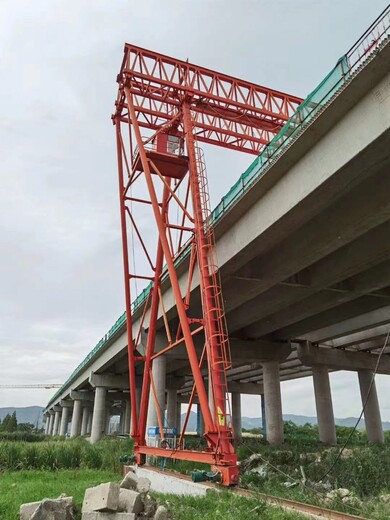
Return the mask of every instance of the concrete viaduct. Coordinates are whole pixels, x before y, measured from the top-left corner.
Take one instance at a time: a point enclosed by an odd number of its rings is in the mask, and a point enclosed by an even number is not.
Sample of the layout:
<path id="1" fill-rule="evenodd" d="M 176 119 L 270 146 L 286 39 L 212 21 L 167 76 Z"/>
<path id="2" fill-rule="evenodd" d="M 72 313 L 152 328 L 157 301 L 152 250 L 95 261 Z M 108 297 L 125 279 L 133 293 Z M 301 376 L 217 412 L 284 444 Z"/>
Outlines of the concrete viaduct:
<path id="1" fill-rule="evenodd" d="M 329 371 L 348 370 L 357 372 L 362 402 L 366 401 L 365 416 L 368 441 L 380 443 L 384 441 L 375 381 L 366 399 L 374 372 L 390 375 L 389 347 L 377 360 L 390 328 L 390 48 L 387 40 L 366 61 L 292 142 L 216 223 L 215 230 L 233 362 L 228 378 L 232 401 L 233 426 L 238 437 L 241 430 L 241 394 L 258 394 L 264 397 L 268 439 L 273 444 L 283 443 L 283 427 L 280 382 L 308 376 L 313 378 L 320 441 L 334 445 L 336 439 Z M 50 401 L 45 410 L 47 435 L 65 434 L 71 420 L 71 437 L 90 434 L 92 443 L 98 441 L 106 431 L 111 414 L 120 415 L 122 432 L 129 434 L 130 420 L 125 324 L 123 316 Z M 187 402 L 192 383 L 191 374 L 185 353 L 175 349 L 171 358 L 157 357 L 153 366 L 155 385 L 160 407 L 166 408 L 168 425 L 180 427 L 180 403 Z M 148 425 L 157 425 L 154 407 L 150 406 Z M 167 307 L 169 319 L 176 320 L 172 297 Z M 185 258 L 181 265 L 184 273 L 188 265 Z M 134 314 L 134 320 L 140 320 L 139 308 Z M 169 300 L 170 290 L 168 285 L 164 290 Z M 137 348 L 142 355 L 142 342 Z M 199 289 L 195 279 L 194 292 Z"/>

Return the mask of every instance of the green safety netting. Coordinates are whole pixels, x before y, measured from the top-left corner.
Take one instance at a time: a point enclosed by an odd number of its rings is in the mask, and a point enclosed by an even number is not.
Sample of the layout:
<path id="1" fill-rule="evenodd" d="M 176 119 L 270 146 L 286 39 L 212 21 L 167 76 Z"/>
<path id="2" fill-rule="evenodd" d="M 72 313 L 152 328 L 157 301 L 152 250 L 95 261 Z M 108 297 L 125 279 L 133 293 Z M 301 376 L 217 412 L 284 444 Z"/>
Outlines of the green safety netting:
<path id="1" fill-rule="evenodd" d="M 305 99 L 280 131 L 264 149 L 221 200 L 212 213 L 212 221 L 214 226 L 225 214 L 268 169 L 273 162 L 287 149 L 292 142 L 331 100 L 350 78 L 362 59 L 358 60 L 351 65 L 346 54 L 338 60 L 335 66 L 317 87 Z M 49 401 L 48 407 L 75 378 L 95 355 L 106 345 L 108 341 L 120 328 L 125 326 L 126 320 L 125 312 L 120 317 L 105 335 Z M 133 313 L 145 302 L 152 286 L 151 282 L 137 297 L 132 304 Z M 189 246 L 175 262 L 177 266 L 190 252 Z M 380 37 L 382 45 L 388 38 L 388 25 Z M 369 55 L 363 55 L 364 60 L 368 59 Z M 166 268 L 163 279 L 167 277 Z"/>
<path id="2" fill-rule="evenodd" d="M 350 75 L 346 56 L 342 56 L 333 69 L 313 92 L 308 95 L 281 130 L 264 149 L 222 199 L 213 212 L 213 218 L 214 222 L 218 221 L 221 217 L 243 194 L 255 181 L 259 179 L 272 163 L 290 144 L 296 136 L 317 114 L 343 85 Z"/>

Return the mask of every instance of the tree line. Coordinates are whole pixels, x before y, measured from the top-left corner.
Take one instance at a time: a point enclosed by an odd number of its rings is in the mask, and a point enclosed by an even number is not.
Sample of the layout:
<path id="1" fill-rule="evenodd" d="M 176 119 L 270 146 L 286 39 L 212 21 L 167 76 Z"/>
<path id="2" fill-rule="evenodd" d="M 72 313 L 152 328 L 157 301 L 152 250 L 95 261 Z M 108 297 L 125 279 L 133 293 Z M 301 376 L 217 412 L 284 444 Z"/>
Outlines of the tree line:
<path id="1" fill-rule="evenodd" d="M 7 414 L 2 421 L 0 419 L 0 432 L 10 433 L 19 432 L 32 432 L 35 428 L 34 424 L 28 423 L 18 423 L 16 415 L 16 411 L 11 414 Z"/>

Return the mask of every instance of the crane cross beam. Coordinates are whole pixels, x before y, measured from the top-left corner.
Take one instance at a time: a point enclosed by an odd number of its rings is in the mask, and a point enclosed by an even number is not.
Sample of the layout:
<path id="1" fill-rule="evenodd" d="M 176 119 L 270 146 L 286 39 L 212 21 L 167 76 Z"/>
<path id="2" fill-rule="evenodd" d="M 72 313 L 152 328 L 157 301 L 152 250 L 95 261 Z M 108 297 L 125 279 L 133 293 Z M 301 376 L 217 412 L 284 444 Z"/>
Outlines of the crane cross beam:
<path id="1" fill-rule="evenodd" d="M 138 121 L 141 126 L 155 130 L 164 122 L 175 119 L 184 100 L 189 101 L 194 115 L 194 131 L 200 141 L 257 155 L 281 129 L 302 101 L 301 98 L 268 88 L 158 53 L 125 43 L 123 62 L 117 80 L 121 86 L 126 86 L 133 95 Z M 120 88 L 116 102 L 116 113 L 114 117 L 124 118 L 128 109 L 124 88 Z"/>

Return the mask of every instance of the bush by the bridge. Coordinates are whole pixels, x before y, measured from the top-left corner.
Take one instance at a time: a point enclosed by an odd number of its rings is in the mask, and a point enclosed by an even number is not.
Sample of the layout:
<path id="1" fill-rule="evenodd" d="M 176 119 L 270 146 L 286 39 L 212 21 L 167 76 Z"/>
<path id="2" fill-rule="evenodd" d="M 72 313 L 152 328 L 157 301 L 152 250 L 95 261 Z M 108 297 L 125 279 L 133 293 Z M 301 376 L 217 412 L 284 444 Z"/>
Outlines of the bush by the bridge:
<path id="1" fill-rule="evenodd" d="M 16 431 L 14 432 L 0 432 L 0 442 L 4 441 L 23 442 L 27 442 L 31 443 L 36 442 L 42 442 L 48 438 L 43 434 L 30 432 L 20 431 Z"/>

